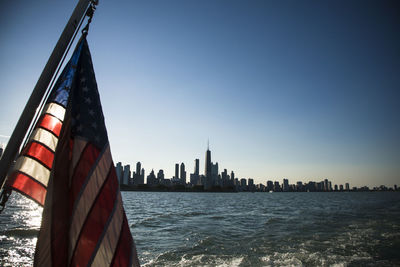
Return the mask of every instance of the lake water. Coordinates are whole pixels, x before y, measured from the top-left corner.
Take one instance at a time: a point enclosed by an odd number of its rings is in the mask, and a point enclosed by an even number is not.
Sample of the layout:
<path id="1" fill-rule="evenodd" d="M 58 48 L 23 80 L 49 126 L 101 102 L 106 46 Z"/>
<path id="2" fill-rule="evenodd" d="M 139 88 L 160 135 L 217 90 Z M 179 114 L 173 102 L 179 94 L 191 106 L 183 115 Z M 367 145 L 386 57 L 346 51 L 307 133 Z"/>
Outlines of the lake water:
<path id="1" fill-rule="evenodd" d="M 144 266 L 320 266 L 400 266 L 400 193 L 391 192 L 339 193 L 190 193 L 146 192 L 122 192 L 124 205 L 138 251 L 140 262 Z M 40 226 L 41 208 L 14 192 L 0 218 L 0 266 L 12 266 L 31 265 L 38 231 Z"/>

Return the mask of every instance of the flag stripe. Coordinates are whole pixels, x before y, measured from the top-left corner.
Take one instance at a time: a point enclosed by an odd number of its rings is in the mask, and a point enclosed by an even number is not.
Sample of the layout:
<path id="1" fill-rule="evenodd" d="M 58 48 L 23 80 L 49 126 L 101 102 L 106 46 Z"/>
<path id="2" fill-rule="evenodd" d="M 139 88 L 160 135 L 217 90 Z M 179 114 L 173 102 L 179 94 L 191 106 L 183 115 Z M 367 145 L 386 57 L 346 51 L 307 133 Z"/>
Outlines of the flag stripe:
<path id="1" fill-rule="evenodd" d="M 73 150 L 71 169 L 71 174 L 74 173 L 75 168 L 81 157 L 83 150 L 86 148 L 87 142 L 86 140 L 78 139 L 80 138 L 75 138 L 73 142 L 73 147 L 72 152 Z"/>
<path id="2" fill-rule="evenodd" d="M 77 156 L 79 160 L 75 168 L 72 173 L 73 173 L 71 180 L 71 208 L 76 205 L 75 200 L 80 193 L 81 193 L 83 184 L 87 180 L 94 168 L 96 168 L 95 163 L 99 159 L 100 151 L 95 147 L 89 143 L 83 150 L 81 154 Z M 73 157 L 78 153 L 72 152 Z"/>
<path id="3" fill-rule="evenodd" d="M 17 160 L 15 164 L 15 170 L 17 170 L 26 174 L 34 178 L 46 187 L 48 183 L 48 181 L 50 174 L 50 170 L 48 169 L 43 165 L 39 162 L 34 159 L 24 156 L 20 156 Z"/>
<path id="4" fill-rule="evenodd" d="M 39 125 L 39 127 L 41 127 L 50 131 L 58 137 L 59 137 L 60 131 L 61 131 L 62 123 L 59 119 L 49 114 L 44 114 L 41 119 Z"/>
<path id="5" fill-rule="evenodd" d="M 114 258 L 111 266 L 116 266 L 114 267 L 123 266 L 132 266 L 132 262 L 134 257 L 133 254 L 136 253 L 133 243 L 132 237 L 130 231 L 126 217 L 126 215 L 124 215 L 124 219 L 123 224 L 118 243 L 114 256 Z M 134 266 L 139 266 L 138 264 Z"/>
<path id="6" fill-rule="evenodd" d="M 25 148 L 22 154 L 26 156 L 29 156 L 35 158 L 46 166 L 50 169 L 52 168 L 54 157 L 54 153 L 51 151 L 46 147 L 39 143 L 33 141 L 28 144 Z"/>
<path id="7" fill-rule="evenodd" d="M 37 202 L 38 204 L 43 205 L 44 205 L 45 198 L 47 190 L 44 186 L 25 174 L 23 173 L 18 172 L 14 172 L 9 180 L 9 185 L 13 187 L 16 190 Z"/>
<path id="8" fill-rule="evenodd" d="M 47 113 L 52 115 L 58 118 L 61 122 L 64 120 L 65 112 L 65 108 L 62 106 L 58 104 L 53 102 L 46 105 L 43 111 L 43 113 Z"/>
<path id="9" fill-rule="evenodd" d="M 50 132 L 42 128 L 39 128 L 35 129 L 32 135 L 31 140 L 33 140 L 43 144 L 49 148 L 52 152 L 54 152 L 56 148 L 58 140 L 58 138 Z"/>
<path id="10" fill-rule="evenodd" d="M 103 237 L 98 242 L 96 255 L 92 255 L 95 256 L 92 266 L 100 266 L 104 264 L 108 266 L 111 264 L 116 247 L 118 242 L 123 220 L 123 209 L 121 196 L 119 191 L 117 198 L 115 202 L 115 210 L 110 217 L 110 221 L 109 225 L 106 225 L 104 230 L 106 230 Z"/>
<path id="11" fill-rule="evenodd" d="M 71 252 L 72 252 L 80 232 L 88 214 L 99 192 L 105 181 L 109 175 L 110 166 L 113 167 L 112 164 L 111 153 L 107 144 L 107 149 L 103 153 L 94 170 L 88 178 L 88 182 L 79 195 L 75 197 L 75 202 L 74 207 L 71 214 L 71 224 L 70 228 Z"/>
<path id="12" fill-rule="evenodd" d="M 97 243 L 103 231 L 104 226 L 112 212 L 117 196 L 118 188 L 118 183 L 110 171 L 109 174 L 103 186 L 100 190 L 98 196 L 85 221 L 78 239 L 71 262 L 71 266 L 86 266 L 91 258 Z"/>

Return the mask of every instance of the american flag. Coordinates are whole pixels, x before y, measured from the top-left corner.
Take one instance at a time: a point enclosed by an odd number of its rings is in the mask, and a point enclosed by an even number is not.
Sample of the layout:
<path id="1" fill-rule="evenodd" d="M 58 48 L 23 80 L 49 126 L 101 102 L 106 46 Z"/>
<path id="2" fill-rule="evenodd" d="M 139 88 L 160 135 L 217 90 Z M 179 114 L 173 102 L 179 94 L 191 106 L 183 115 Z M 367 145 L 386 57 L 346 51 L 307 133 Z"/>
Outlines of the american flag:
<path id="1" fill-rule="evenodd" d="M 36 247 L 34 266 L 139 266 L 136 250 L 123 206 L 121 195 L 114 165 L 111 154 L 98 91 L 87 41 L 84 36 L 78 44 L 72 57 L 59 78 L 33 134 L 17 161 L 9 185 L 43 205 L 44 204 L 42 223 Z"/>

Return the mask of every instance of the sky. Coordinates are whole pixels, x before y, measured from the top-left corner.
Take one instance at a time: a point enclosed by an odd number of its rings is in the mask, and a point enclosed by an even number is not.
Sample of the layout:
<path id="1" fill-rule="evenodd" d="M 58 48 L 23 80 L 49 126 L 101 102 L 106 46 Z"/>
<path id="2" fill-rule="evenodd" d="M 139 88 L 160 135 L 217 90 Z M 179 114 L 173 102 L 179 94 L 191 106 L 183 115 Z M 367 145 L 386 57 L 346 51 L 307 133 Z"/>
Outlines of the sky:
<path id="1" fill-rule="evenodd" d="M 167 177 L 173 177 L 175 163 L 185 163 L 188 176 L 194 169 L 194 159 L 200 158 L 200 172 L 204 172 L 205 154 L 209 140 L 213 163 L 218 161 L 220 170 L 233 170 L 237 178 L 253 178 L 255 182 L 265 184 L 267 180 L 280 181 L 287 177 L 290 183 L 329 180 L 335 185 L 349 182 L 351 186 L 400 185 L 400 1 L 344 1 L 162 0 L 100 1 L 91 26 L 88 38 L 114 161 L 133 166 L 140 160 L 147 173 L 163 169 Z M 0 145 L 5 145 L 47 60 L 74 8 L 77 1 L 53 1 L 0 0 L 0 115 Z"/>

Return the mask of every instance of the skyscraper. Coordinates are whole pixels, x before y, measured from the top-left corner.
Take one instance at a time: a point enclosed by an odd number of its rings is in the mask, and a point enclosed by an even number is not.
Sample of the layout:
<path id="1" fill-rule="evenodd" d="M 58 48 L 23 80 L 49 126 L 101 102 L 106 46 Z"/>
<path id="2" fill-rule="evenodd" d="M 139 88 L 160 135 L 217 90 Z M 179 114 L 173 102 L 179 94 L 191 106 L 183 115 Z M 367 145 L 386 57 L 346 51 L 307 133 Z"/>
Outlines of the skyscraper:
<path id="1" fill-rule="evenodd" d="M 186 174 L 185 167 L 184 163 L 181 163 L 180 168 L 180 176 L 181 184 L 185 185 L 186 183 Z"/>
<path id="2" fill-rule="evenodd" d="M 195 175 L 199 175 L 199 159 L 195 159 L 195 163 L 194 172 Z"/>
<path id="3" fill-rule="evenodd" d="M 120 163 L 119 161 L 116 165 L 116 172 L 119 184 L 122 184 L 123 180 L 123 169 L 121 161 Z"/>
<path id="4" fill-rule="evenodd" d="M 176 163 L 175 166 L 175 174 L 174 178 L 179 179 L 179 163 Z"/>
<path id="5" fill-rule="evenodd" d="M 204 185 L 205 189 L 209 189 L 212 185 L 212 177 L 211 173 L 212 169 L 211 156 L 211 152 L 208 147 L 206 152 L 205 163 L 205 183 Z"/>
<path id="6" fill-rule="evenodd" d="M 289 190 L 289 183 L 288 179 L 283 179 L 283 191 L 288 192 Z"/>

